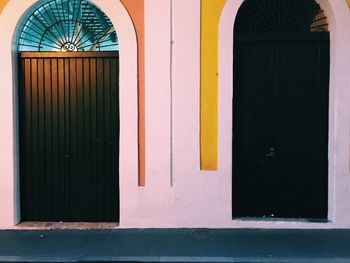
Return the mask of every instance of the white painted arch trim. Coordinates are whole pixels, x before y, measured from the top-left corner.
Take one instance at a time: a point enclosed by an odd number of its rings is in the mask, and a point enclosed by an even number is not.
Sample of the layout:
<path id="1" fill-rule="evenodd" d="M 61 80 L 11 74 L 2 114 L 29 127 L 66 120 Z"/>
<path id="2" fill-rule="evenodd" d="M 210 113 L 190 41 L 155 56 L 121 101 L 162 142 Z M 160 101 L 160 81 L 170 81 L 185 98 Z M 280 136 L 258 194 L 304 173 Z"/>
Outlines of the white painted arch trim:
<path id="1" fill-rule="evenodd" d="M 17 31 L 22 20 L 28 10 L 39 1 L 33 0 L 10 0 L 0 17 L 0 33 L 1 37 L 0 46 L 1 53 L 0 66 L 0 118 L 2 122 L 0 130 L 0 229 L 11 229 L 20 219 L 19 193 L 18 142 L 18 124 L 16 92 L 17 88 L 17 61 L 15 40 Z M 137 189 L 137 173 L 138 169 L 137 148 L 137 43 L 135 31 L 131 18 L 122 3 L 118 0 L 90 0 L 90 2 L 100 8 L 111 20 L 117 32 L 119 40 L 120 74 L 119 84 L 120 94 L 120 163 L 119 169 L 120 191 L 120 223 L 123 223 L 123 212 L 127 207 L 126 202 L 128 193 L 130 198 L 130 190 L 126 193 L 128 189 Z"/>
<path id="2" fill-rule="evenodd" d="M 327 17 L 330 28 L 330 37 L 331 49 L 329 113 L 329 149 L 328 153 L 329 159 L 328 217 L 329 223 L 278 222 L 233 220 L 225 227 L 252 228 L 350 228 L 350 208 L 347 201 L 350 200 L 349 143 L 349 133 L 350 105 L 349 101 L 350 95 L 349 84 L 350 86 L 350 50 L 349 46 L 350 40 L 350 15 L 346 0 L 317 0 Z M 239 9 L 244 0 L 227 0 L 220 22 L 219 73 L 219 167 L 225 167 L 226 172 L 228 170 L 232 171 L 232 145 L 227 142 L 232 140 L 232 129 L 233 65 L 234 58 L 232 53 L 233 41 L 233 28 L 236 16 Z"/>

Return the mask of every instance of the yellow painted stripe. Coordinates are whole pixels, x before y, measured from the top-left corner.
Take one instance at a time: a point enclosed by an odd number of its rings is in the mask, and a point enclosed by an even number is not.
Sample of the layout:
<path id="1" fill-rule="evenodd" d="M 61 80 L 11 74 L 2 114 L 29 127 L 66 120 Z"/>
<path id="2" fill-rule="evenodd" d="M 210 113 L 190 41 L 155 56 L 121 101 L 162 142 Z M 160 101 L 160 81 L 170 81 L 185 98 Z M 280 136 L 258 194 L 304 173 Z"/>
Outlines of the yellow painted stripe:
<path id="1" fill-rule="evenodd" d="M 226 1 L 227 0 L 201 0 L 201 73 L 200 80 L 201 84 L 200 107 L 200 166 L 201 170 L 218 170 L 218 60 L 219 38 L 219 22 L 222 10 Z"/>
<path id="2" fill-rule="evenodd" d="M 0 0 L 0 15 L 2 12 L 9 0 Z"/>

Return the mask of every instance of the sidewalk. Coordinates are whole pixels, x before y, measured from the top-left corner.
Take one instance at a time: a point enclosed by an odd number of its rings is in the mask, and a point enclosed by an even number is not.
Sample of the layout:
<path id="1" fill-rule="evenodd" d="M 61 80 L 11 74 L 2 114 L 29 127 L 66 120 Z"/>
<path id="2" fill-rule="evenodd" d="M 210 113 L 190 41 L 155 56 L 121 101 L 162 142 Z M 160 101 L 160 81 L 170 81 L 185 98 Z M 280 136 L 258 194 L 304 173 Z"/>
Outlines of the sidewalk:
<path id="1" fill-rule="evenodd" d="M 184 229 L 126 230 L 58 230 L 14 231 L 0 231 L 0 262 L 225 262 L 254 263 L 259 262 L 274 263 L 305 262 L 319 263 L 350 262 L 350 230 L 241 230 Z"/>

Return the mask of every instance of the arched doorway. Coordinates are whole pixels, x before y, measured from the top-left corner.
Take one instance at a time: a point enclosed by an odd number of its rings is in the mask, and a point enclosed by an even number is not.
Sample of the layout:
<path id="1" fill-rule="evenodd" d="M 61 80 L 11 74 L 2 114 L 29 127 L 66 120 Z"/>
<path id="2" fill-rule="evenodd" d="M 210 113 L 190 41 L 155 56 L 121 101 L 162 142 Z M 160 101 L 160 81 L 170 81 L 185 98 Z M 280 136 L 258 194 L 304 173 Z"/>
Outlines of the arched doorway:
<path id="1" fill-rule="evenodd" d="M 297 218 L 323 220 L 327 219 L 328 201 L 328 133 L 329 55 L 330 44 L 327 20 L 322 9 L 314 0 L 295 1 L 291 0 L 245 0 L 237 15 L 234 30 L 234 47 L 233 150 L 233 188 L 232 205 L 233 217 Z"/>
<path id="2" fill-rule="evenodd" d="M 115 222 L 119 220 L 119 73 L 118 38 L 111 21 L 103 12 L 86 0 L 50 0 L 36 7 L 26 19 L 18 40 L 19 60 L 19 106 L 20 122 L 19 126 L 20 148 L 20 165 L 21 221 L 42 221 Z"/>

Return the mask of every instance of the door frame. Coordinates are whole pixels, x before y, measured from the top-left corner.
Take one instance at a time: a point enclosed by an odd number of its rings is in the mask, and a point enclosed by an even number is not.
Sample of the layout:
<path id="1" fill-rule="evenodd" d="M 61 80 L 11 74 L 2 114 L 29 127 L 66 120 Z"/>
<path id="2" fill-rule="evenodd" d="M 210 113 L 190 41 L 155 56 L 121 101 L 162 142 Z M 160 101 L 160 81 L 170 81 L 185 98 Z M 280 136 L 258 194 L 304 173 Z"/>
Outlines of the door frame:
<path id="1" fill-rule="evenodd" d="M 236 0 L 228 0 L 221 17 L 220 26 L 219 69 L 219 102 L 219 167 L 225 167 L 226 172 L 230 168 L 230 186 L 232 185 L 232 150 L 233 148 L 232 128 L 233 121 L 232 108 L 233 88 L 233 64 L 234 56 L 232 51 L 234 43 L 234 24 L 238 11 L 244 0 L 234 1 Z M 336 214 L 335 207 L 337 204 L 335 196 L 336 192 L 335 177 L 339 171 L 336 167 L 336 154 L 339 154 L 335 148 L 337 141 L 337 119 L 339 120 L 336 109 L 336 97 L 335 95 L 336 83 L 339 79 L 335 72 L 342 67 L 339 66 L 339 59 L 335 59 L 339 53 L 350 52 L 343 49 L 336 51 L 336 47 L 338 47 L 339 38 L 336 31 L 340 27 L 336 23 L 334 12 L 338 12 L 341 8 L 335 5 L 341 5 L 338 3 L 331 2 L 327 0 L 316 0 L 325 12 L 328 21 L 330 34 L 330 60 L 329 109 L 329 126 L 328 155 L 329 159 L 328 172 L 328 222 L 333 225 Z M 234 219 L 232 224 L 242 227 L 273 227 L 275 223 L 272 221 L 250 220 Z M 291 227 L 289 220 L 278 222 L 278 227 Z M 306 228 L 310 228 L 310 223 L 300 223 L 295 227 Z M 232 209 L 232 188 L 230 187 L 230 205 L 228 212 L 232 215 L 231 207 Z M 228 138 L 232 141 L 231 145 L 227 146 Z M 325 227 L 325 223 L 316 225 L 318 227 Z M 348 165 L 341 167 L 348 170 Z M 343 6 L 347 8 L 344 1 Z M 227 50 L 231 51 L 229 54 Z"/>
<path id="2" fill-rule="evenodd" d="M 19 117 L 17 100 L 18 80 L 18 75 L 17 48 L 16 41 L 23 22 L 33 8 L 38 0 L 11 0 L 1 14 L 0 19 L 0 30 L 2 37 L 0 44 L 3 56 L 0 62 L 1 74 L 4 89 L 0 93 L 0 99 L 1 111 L 8 113 L 3 120 L 3 124 L 4 132 L 0 142 L 2 149 L 0 153 L 0 174 L 4 174 L 5 178 L 0 184 L 0 192 L 2 205 L 0 208 L 0 229 L 10 229 L 20 222 L 20 200 L 19 177 L 19 135 L 18 125 Z M 119 89 L 121 101 L 127 101 L 127 103 L 120 103 L 120 153 L 119 157 L 120 161 L 119 171 L 120 179 L 120 196 L 127 194 L 126 192 L 138 177 L 137 116 L 137 78 L 133 77 L 137 75 L 137 44 L 136 35 L 133 23 L 129 14 L 123 5 L 120 1 L 91 0 L 91 2 L 100 8 L 111 20 L 118 33 L 120 48 L 120 59 L 119 64 L 121 69 L 119 83 Z M 120 215 L 122 218 L 123 210 L 127 207 L 120 204 Z M 130 169 L 130 165 L 137 168 L 135 169 Z M 122 74 L 127 71 L 129 74 Z M 120 198 L 120 202 L 125 199 Z"/>

